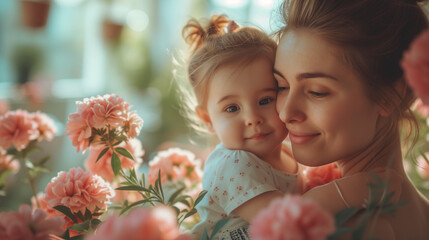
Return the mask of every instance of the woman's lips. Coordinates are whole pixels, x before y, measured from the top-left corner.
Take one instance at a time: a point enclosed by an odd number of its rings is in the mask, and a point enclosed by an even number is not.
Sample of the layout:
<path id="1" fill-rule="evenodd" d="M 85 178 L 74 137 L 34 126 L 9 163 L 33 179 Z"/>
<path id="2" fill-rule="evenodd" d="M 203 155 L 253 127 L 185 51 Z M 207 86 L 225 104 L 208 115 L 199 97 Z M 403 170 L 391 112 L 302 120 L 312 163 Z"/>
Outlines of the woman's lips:
<path id="1" fill-rule="evenodd" d="M 289 132 L 289 138 L 292 144 L 295 144 L 300 145 L 308 143 L 320 135 L 320 133 L 312 134 L 297 133 Z"/>

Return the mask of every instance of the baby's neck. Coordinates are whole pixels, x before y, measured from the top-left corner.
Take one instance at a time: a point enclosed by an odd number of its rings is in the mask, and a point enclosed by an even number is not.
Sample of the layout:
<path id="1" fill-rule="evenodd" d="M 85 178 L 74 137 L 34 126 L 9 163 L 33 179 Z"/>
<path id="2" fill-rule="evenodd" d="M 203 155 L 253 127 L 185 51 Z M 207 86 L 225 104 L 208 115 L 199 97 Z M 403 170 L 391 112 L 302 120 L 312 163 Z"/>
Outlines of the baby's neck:
<path id="1" fill-rule="evenodd" d="M 298 169 L 298 166 L 292 155 L 288 149 L 283 147 L 280 145 L 279 147 L 274 149 L 271 153 L 261 157 L 262 160 L 268 163 L 275 169 L 288 173 L 296 173 Z"/>

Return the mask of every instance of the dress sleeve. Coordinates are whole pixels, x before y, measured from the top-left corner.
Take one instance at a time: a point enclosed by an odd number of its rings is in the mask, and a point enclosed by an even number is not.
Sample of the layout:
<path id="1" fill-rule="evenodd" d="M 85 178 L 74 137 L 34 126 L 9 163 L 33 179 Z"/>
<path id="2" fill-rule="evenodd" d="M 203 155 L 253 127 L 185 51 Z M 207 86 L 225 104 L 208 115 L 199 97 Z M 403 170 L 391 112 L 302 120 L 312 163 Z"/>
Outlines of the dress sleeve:
<path id="1" fill-rule="evenodd" d="M 268 164 L 264 162 L 255 155 L 246 151 L 236 150 L 224 150 L 219 152 L 215 157 L 219 158 L 216 165 L 213 166 L 212 175 L 208 183 L 207 190 L 212 204 L 217 204 L 222 207 L 227 215 L 230 215 L 232 211 L 247 201 L 263 193 L 276 190 L 271 171 Z"/>

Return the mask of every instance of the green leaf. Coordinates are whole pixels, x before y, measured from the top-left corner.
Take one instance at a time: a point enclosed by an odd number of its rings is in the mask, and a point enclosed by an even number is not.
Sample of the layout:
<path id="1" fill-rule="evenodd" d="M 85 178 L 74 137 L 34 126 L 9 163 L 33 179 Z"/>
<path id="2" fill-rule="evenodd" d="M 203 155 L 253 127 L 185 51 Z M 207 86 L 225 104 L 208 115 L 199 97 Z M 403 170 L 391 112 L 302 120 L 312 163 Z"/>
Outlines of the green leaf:
<path id="1" fill-rule="evenodd" d="M 80 232 L 87 232 L 89 230 L 90 224 L 90 220 L 88 220 L 84 221 L 84 222 L 80 224 L 76 224 L 70 227 L 69 228 L 69 229 Z"/>
<path id="2" fill-rule="evenodd" d="M 121 215 L 126 212 L 130 209 L 134 207 L 135 206 L 142 204 L 144 204 L 150 202 L 150 200 L 148 199 L 143 199 L 145 200 L 141 200 L 133 203 L 121 210 L 123 211 L 120 212 L 120 216 Z"/>
<path id="3" fill-rule="evenodd" d="M 119 158 L 116 153 L 113 153 L 112 156 L 111 163 L 112 169 L 114 173 L 115 177 L 118 174 L 121 169 L 121 162 Z"/>
<path id="4" fill-rule="evenodd" d="M 141 191 L 145 192 L 150 193 L 150 192 L 151 191 L 146 188 L 139 186 L 133 185 L 131 186 L 124 186 L 116 188 L 115 190 L 122 190 L 137 191 Z"/>
<path id="5" fill-rule="evenodd" d="M 82 222 L 85 221 L 85 216 L 84 218 L 83 214 L 79 211 L 75 213 L 75 216 L 81 220 Z"/>
<path id="6" fill-rule="evenodd" d="M 77 219 L 76 218 L 68 207 L 61 205 L 56 205 L 58 206 L 54 206 L 53 208 L 62 213 L 72 220 L 74 223 L 78 223 Z"/>
<path id="7" fill-rule="evenodd" d="M 107 147 L 103 149 L 98 156 L 96 162 L 98 162 L 101 158 L 102 157 L 104 156 L 109 149 L 108 147 Z"/>
<path id="8" fill-rule="evenodd" d="M 184 219 L 185 219 L 195 214 L 196 212 L 197 214 L 197 210 L 195 208 L 191 209 L 185 216 Z"/>
<path id="9" fill-rule="evenodd" d="M 115 151 L 120 154 L 132 160 L 134 160 L 134 159 L 130 152 L 126 149 L 121 147 L 117 147 L 116 149 L 115 147 Z"/>
<path id="10" fill-rule="evenodd" d="M 167 203 L 172 205 L 173 204 L 175 203 L 175 200 L 178 195 L 186 188 L 184 187 L 183 187 L 179 189 L 174 192 L 169 198 Z"/>
<path id="11" fill-rule="evenodd" d="M 226 225 L 230 219 L 229 218 L 225 218 L 220 220 L 215 224 L 215 225 L 212 231 L 212 235 L 211 233 L 210 239 L 211 239 Z"/>
<path id="12" fill-rule="evenodd" d="M 86 208 L 85 213 L 84 217 L 85 215 L 85 219 L 91 219 L 92 218 L 92 214 L 91 213 L 88 209 L 89 208 Z"/>
<path id="13" fill-rule="evenodd" d="M 78 236 L 71 237 L 70 240 L 83 240 L 85 236 L 86 235 L 76 235 Z"/>
<path id="14" fill-rule="evenodd" d="M 194 206 L 197 206 L 198 204 L 204 197 L 207 193 L 207 190 L 204 190 L 200 192 L 196 200 L 195 201 Z"/>
<path id="15" fill-rule="evenodd" d="M 208 233 L 207 235 L 207 231 L 208 230 L 204 229 L 203 235 L 201 240 L 209 240 Z"/>
<path id="16" fill-rule="evenodd" d="M 101 220 L 97 219 L 93 219 L 89 221 L 91 221 L 91 227 L 93 228 L 97 228 L 98 226 L 101 222 Z"/>
<path id="17" fill-rule="evenodd" d="M 341 226 L 357 213 L 359 210 L 359 208 L 357 207 L 351 207 L 344 209 L 336 214 L 335 217 L 335 222 L 337 227 L 339 227 Z"/>

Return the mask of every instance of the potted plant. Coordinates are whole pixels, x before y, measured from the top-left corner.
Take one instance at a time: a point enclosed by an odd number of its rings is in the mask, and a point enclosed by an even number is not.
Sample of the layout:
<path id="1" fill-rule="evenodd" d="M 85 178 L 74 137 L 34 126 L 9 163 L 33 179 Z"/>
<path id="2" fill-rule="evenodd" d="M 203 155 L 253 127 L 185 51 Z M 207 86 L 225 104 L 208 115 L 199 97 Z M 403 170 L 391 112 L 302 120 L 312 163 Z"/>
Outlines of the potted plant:
<path id="1" fill-rule="evenodd" d="M 42 28 L 46 25 L 48 18 L 51 4 L 51 0 L 22 0 L 20 1 L 21 5 L 21 23 L 26 27 L 33 29 L 38 29 Z"/>

